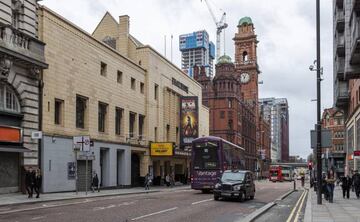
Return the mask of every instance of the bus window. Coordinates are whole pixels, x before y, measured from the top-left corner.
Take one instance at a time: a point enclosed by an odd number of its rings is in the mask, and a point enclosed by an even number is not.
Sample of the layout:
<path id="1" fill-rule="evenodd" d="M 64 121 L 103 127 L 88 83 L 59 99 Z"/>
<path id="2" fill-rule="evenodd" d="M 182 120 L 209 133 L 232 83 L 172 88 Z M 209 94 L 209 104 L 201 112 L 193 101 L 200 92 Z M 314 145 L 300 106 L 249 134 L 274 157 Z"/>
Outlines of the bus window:
<path id="1" fill-rule="evenodd" d="M 218 147 L 216 143 L 204 142 L 206 143 L 199 143 L 195 144 L 193 152 L 194 157 L 193 168 L 197 170 L 200 169 L 219 169 Z"/>

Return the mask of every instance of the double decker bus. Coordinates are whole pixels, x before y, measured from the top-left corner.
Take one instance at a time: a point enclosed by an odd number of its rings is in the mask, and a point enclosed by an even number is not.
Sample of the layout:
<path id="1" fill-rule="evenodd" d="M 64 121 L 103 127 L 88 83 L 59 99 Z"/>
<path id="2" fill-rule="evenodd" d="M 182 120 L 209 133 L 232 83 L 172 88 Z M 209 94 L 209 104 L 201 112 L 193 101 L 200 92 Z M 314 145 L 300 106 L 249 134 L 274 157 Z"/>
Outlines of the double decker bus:
<path id="1" fill-rule="evenodd" d="M 271 167 L 270 165 L 269 176 L 269 180 L 274 182 L 279 181 L 279 182 L 286 181 L 292 181 L 293 179 L 293 170 L 291 166 L 281 165 L 272 165 Z"/>
<path id="2" fill-rule="evenodd" d="M 201 190 L 204 192 L 212 190 L 217 182 L 217 179 L 221 177 L 222 173 L 226 170 L 245 170 L 245 165 L 244 148 L 243 148 L 223 139 L 218 137 L 209 136 L 207 137 L 203 137 L 193 140 L 192 145 L 192 151 L 191 178 L 191 188 L 197 190 Z"/>

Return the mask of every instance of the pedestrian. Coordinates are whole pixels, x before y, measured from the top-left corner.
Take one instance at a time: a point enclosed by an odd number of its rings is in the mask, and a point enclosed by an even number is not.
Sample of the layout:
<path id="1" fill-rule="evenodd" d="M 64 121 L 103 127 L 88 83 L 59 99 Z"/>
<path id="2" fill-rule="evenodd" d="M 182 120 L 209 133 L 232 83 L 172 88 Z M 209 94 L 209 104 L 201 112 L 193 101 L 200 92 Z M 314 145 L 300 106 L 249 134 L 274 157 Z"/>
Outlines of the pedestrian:
<path id="1" fill-rule="evenodd" d="M 98 192 L 100 192 L 99 185 L 99 180 L 97 175 L 96 172 L 92 180 L 92 192 L 96 191 L 95 190 L 96 188 Z"/>
<path id="2" fill-rule="evenodd" d="M 358 170 L 355 170 L 352 178 L 353 185 L 356 195 L 356 196 L 359 200 L 360 192 L 360 173 L 359 175 Z"/>
<path id="3" fill-rule="evenodd" d="M 328 195 L 329 199 L 329 203 L 333 203 L 334 186 L 336 180 L 335 177 L 334 171 L 331 168 L 328 172 L 326 180 Z"/>
<path id="4" fill-rule="evenodd" d="M 341 185 L 343 193 L 343 198 L 347 197 L 348 200 L 350 195 L 349 192 L 350 194 L 350 189 L 352 184 L 352 180 L 348 174 L 347 176 L 343 177 L 341 183 Z"/>
<path id="5" fill-rule="evenodd" d="M 35 174 L 34 185 L 34 189 L 37 195 L 36 198 L 39 198 L 42 181 L 42 178 L 40 169 L 37 169 Z"/>
<path id="6" fill-rule="evenodd" d="M 326 178 L 326 174 L 324 171 L 322 174 L 322 192 L 324 195 L 325 200 L 329 200 L 329 197 L 327 187 Z"/>
<path id="7" fill-rule="evenodd" d="M 28 194 L 28 198 L 32 198 L 34 189 L 35 177 L 34 173 L 31 167 L 30 166 L 28 170 L 26 170 L 25 179 L 25 186 Z"/>
<path id="8" fill-rule="evenodd" d="M 148 172 L 145 177 L 144 186 L 145 186 L 145 190 L 149 190 L 150 183 L 152 182 L 151 178 Z"/>
<path id="9" fill-rule="evenodd" d="M 165 178 L 166 186 L 169 187 L 170 185 L 170 176 L 168 173 Z"/>

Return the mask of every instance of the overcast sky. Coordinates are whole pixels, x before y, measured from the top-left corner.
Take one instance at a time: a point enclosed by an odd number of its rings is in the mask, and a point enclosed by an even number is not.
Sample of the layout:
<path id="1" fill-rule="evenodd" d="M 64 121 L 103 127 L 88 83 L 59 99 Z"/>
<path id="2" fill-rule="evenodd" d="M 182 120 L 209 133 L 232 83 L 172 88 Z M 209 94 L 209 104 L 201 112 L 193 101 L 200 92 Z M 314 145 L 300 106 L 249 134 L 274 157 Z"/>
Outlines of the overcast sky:
<path id="1" fill-rule="evenodd" d="M 219 18 L 224 10 L 227 14 L 226 21 L 229 25 L 225 33 L 225 53 L 234 59 L 234 43 L 232 39 L 237 31 L 237 23 L 241 17 L 250 16 L 255 26 L 255 30 L 259 40 L 258 49 L 258 61 L 261 72 L 260 79 L 265 83 L 259 87 L 260 97 L 283 97 L 288 98 L 290 122 L 290 155 L 298 155 L 305 157 L 311 152 L 309 130 L 313 128 L 316 121 L 316 102 L 311 102 L 316 96 L 316 72 L 310 72 L 308 68 L 313 62 L 316 57 L 315 14 L 315 0 L 209 0 L 214 12 Z M 151 45 L 160 52 L 164 54 L 164 36 L 167 35 L 167 56 L 170 60 L 171 42 L 171 35 L 173 35 L 173 62 L 180 67 L 181 60 L 178 44 L 178 35 L 204 29 L 208 31 L 211 40 L 215 43 L 216 39 L 215 33 L 216 27 L 204 1 L 198 0 L 98 0 L 63 0 L 59 1 L 49 0 L 44 0 L 40 2 L 91 34 L 107 10 L 118 20 L 118 16 L 126 14 L 130 16 L 130 33 L 143 43 Z M 333 75 L 332 60 L 333 54 L 332 31 L 332 0 L 321 1 L 321 63 L 324 69 L 324 81 L 322 81 L 322 109 L 333 106 Z"/>

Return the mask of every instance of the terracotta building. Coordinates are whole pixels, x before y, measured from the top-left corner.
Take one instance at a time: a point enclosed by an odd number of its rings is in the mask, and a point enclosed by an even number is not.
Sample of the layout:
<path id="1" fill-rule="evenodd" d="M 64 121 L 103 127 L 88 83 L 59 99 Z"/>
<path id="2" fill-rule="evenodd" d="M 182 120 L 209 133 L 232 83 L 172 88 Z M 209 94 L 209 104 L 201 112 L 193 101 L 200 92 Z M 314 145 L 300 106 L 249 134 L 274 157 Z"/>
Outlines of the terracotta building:
<path id="1" fill-rule="evenodd" d="M 203 104 L 209 108 L 210 112 L 210 135 L 218 136 L 244 147 L 246 151 L 246 168 L 254 171 L 262 166 L 259 156 L 259 152 L 261 145 L 259 112 L 258 109 L 258 75 L 260 72 L 258 68 L 256 51 L 257 41 L 252 20 L 248 17 L 243 17 L 238 24 L 238 33 L 236 33 L 234 38 L 235 44 L 235 62 L 233 63 L 230 57 L 225 55 L 220 57 L 216 65 L 216 75 L 212 80 L 205 75 L 204 68 L 195 68 L 194 73 L 194 78 L 203 85 Z M 269 127 L 266 127 L 267 133 L 271 133 Z"/>
<path id="2" fill-rule="evenodd" d="M 330 168 L 334 168 L 335 171 L 338 177 L 344 175 L 344 167 L 346 154 L 345 151 L 344 128 L 345 130 L 344 121 L 344 111 L 334 108 L 325 109 L 322 115 L 322 124 L 323 128 L 329 129 L 331 131 L 332 139 L 332 147 L 329 147 L 327 152 L 325 151 L 327 157 L 326 165 Z"/>

